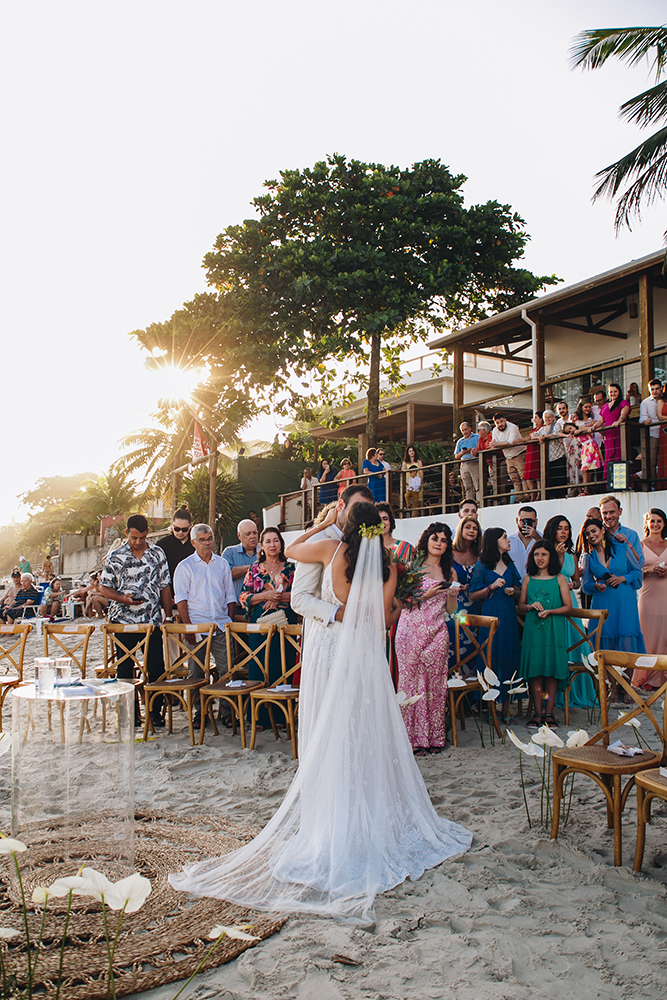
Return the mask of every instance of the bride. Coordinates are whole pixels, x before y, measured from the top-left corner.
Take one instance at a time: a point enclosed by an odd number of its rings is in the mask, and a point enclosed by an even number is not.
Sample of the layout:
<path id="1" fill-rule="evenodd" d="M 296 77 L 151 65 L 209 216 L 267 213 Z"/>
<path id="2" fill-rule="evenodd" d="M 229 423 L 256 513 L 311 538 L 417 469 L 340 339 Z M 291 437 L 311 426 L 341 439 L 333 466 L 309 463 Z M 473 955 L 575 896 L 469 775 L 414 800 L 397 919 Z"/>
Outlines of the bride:
<path id="1" fill-rule="evenodd" d="M 391 680 L 385 653 L 385 624 L 391 613 L 397 574 L 381 543 L 381 520 L 373 504 L 362 502 L 351 506 L 341 541 L 307 539 L 328 526 L 330 517 L 285 549 L 289 558 L 325 564 L 322 585 L 346 611 L 338 629 L 318 627 L 328 638 L 311 636 L 300 696 L 300 719 L 307 721 L 308 739 L 300 740 L 299 768 L 279 809 L 261 833 L 247 845 L 227 855 L 195 864 L 169 879 L 174 888 L 201 896 L 212 896 L 260 910 L 316 913 L 359 925 L 374 922 L 374 896 L 468 849 L 473 834 L 436 814 L 413 755 Z M 317 644 L 319 659 L 311 658 Z"/>

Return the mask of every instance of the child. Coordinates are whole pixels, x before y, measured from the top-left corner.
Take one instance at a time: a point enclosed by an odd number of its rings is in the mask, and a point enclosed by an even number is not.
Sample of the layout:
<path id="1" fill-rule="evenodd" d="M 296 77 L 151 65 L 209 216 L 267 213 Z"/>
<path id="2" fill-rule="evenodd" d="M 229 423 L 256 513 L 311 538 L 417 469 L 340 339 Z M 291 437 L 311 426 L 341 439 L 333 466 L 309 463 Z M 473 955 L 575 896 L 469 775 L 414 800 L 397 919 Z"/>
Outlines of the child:
<path id="1" fill-rule="evenodd" d="M 529 729 L 536 729 L 544 723 L 555 729 L 557 725 L 553 712 L 557 690 L 564 690 L 569 677 L 566 620 L 562 617 L 573 609 L 567 580 L 560 572 L 560 561 L 554 545 L 545 539 L 535 543 L 528 556 L 527 573 L 523 580 L 518 612 L 525 614 L 525 619 L 521 655 L 521 675 L 529 684 L 534 706 L 535 717 L 526 724 Z"/>
<path id="2" fill-rule="evenodd" d="M 568 495 L 573 497 L 578 491 L 573 487 L 578 487 L 580 481 L 581 465 L 581 445 L 577 433 L 577 428 L 573 421 L 564 423 L 562 428 L 564 436 L 563 443 L 566 457 L 568 482 L 569 486 Z"/>

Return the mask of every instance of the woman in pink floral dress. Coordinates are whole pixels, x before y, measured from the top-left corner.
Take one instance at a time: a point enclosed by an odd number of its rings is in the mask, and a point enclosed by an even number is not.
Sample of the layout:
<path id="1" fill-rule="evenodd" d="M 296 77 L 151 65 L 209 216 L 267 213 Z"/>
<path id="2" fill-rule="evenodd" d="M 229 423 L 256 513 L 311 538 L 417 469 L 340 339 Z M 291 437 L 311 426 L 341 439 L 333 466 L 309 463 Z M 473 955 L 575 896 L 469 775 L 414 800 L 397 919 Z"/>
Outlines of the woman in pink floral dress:
<path id="1" fill-rule="evenodd" d="M 397 627 L 395 643 L 399 675 L 398 689 L 409 697 L 422 696 L 405 710 L 405 723 L 409 738 L 416 755 L 423 756 L 428 752 L 439 753 L 446 743 L 447 674 L 448 670 L 449 638 L 447 619 L 457 608 L 456 588 L 447 589 L 457 579 L 452 569 L 452 554 L 451 531 L 445 523 L 435 522 L 428 527 L 419 540 L 415 554 L 424 556 L 421 570 L 423 581 L 419 607 L 403 608 Z"/>

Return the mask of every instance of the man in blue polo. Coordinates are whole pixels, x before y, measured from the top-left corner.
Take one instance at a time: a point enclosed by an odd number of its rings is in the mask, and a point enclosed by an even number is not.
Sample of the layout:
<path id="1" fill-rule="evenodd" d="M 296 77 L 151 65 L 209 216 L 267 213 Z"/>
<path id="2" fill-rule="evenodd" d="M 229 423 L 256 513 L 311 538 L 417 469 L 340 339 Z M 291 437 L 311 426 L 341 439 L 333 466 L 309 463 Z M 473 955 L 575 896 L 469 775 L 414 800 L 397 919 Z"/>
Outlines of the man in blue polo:
<path id="1" fill-rule="evenodd" d="M 243 587 L 243 583 L 248 567 L 256 562 L 258 557 L 258 531 L 256 523 L 249 519 L 244 519 L 237 525 L 237 534 L 240 540 L 238 545 L 228 546 L 222 551 L 222 556 L 230 566 L 237 602 Z"/>
<path id="2" fill-rule="evenodd" d="M 619 522 L 622 509 L 620 502 L 616 496 L 609 495 L 601 498 L 599 502 L 599 509 L 605 527 L 615 542 L 628 545 L 633 551 L 640 568 L 644 568 L 645 558 L 638 534 L 634 529 L 624 526 Z"/>
<path id="3" fill-rule="evenodd" d="M 470 424 L 465 421 L 460 424 L 460 430 L 463 436 L 457 441 L 455 448 L 455 457 L 461 457 L 460 473 L 464 491 L 464 499 L 474 497 L 479 503 L 479 465 L 477 455 L 473 450 L 479 446 L 479 436 L 473 432 Z"/>

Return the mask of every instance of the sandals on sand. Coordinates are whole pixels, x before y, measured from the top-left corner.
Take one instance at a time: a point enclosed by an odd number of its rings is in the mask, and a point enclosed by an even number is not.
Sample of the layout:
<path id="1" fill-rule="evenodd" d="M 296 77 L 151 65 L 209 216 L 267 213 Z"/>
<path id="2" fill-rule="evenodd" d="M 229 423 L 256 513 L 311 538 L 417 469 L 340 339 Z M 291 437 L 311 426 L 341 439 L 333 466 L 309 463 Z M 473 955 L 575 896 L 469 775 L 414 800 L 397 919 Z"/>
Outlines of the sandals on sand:
<path id="1" fill-rule="evenodd" d="M 533 719 L 529 720 L 526 725 L 529 730 L 538 730 L 543 723 L 543 717 L 535 715 Z"/>
<path id="2" fill-rule="evenodd" d="M 559 728 L 559 724 L 556 720 L 554 714 L 548 714 L 543 716 L 543 724 L 547 725 L 549 728 L 554 729 Z"/>

